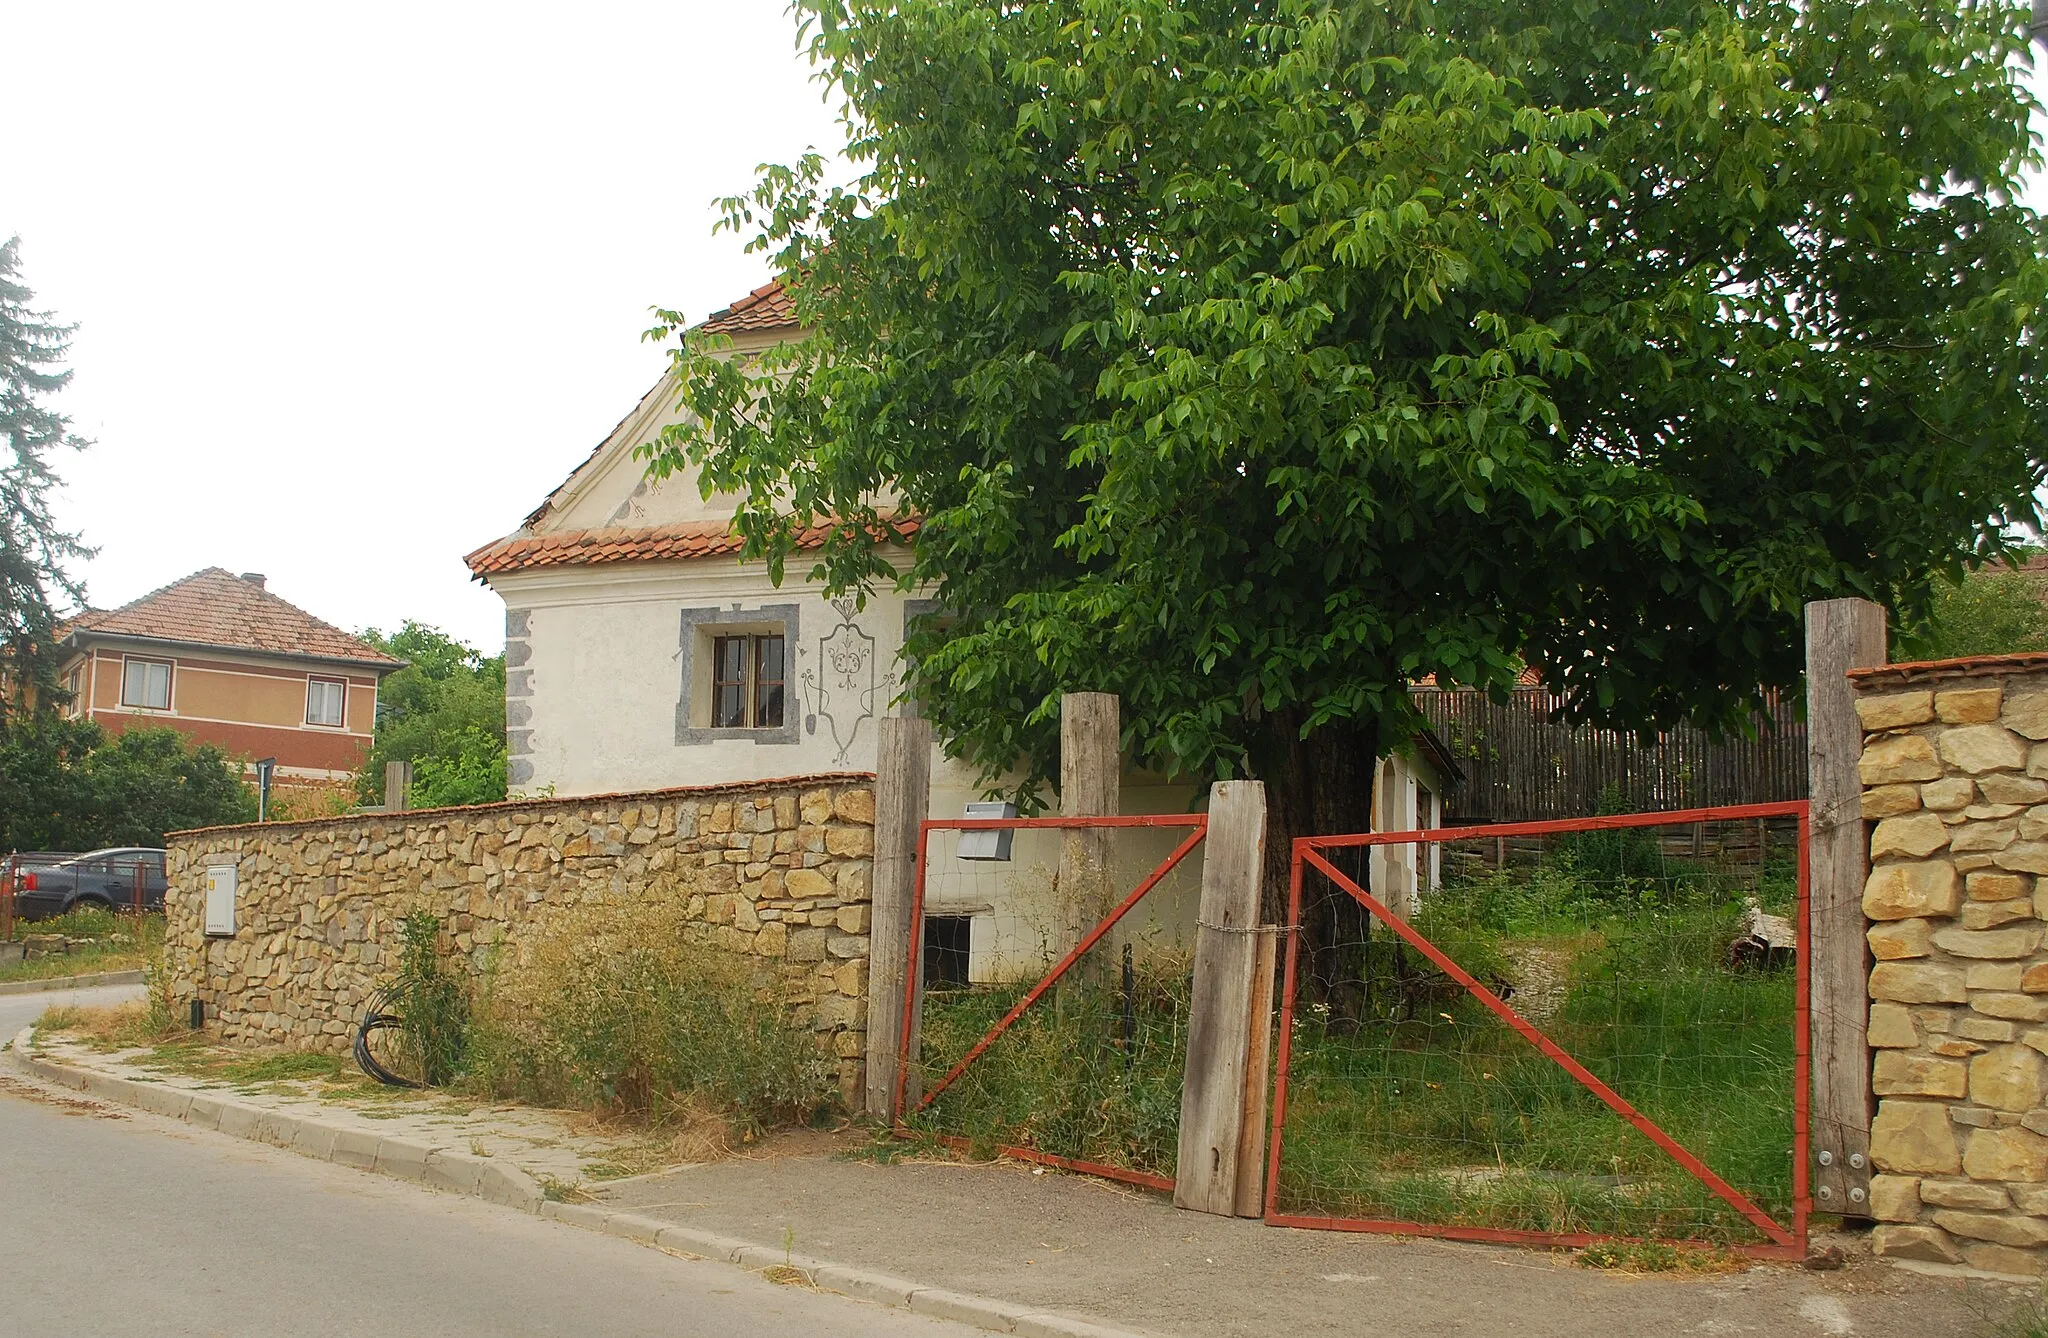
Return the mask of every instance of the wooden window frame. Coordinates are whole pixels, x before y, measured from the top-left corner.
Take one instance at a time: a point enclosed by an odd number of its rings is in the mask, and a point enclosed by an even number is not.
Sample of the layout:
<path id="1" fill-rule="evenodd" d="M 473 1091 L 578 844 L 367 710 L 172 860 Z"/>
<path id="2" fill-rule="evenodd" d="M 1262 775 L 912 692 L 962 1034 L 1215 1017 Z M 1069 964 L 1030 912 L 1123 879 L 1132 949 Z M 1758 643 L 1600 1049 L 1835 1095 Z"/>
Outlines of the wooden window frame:
<path id="1" fill-rule="evenodd" d="M 147 657 L 123 655 L 120 684 L 120 702 L 122 709 L 169 713 L 173 710 L 175 698 L 175 661 Z M 161 667 L 164 671 L 165 692 L 163 706 L 157 706 L 129 700 L 129 669 L 130 665 Z"/>
<path id="2" fill-rule="evenodd" d="M 349 683 L 347 679 L 309 675 L 307 680 L 305 724 L 313 728 L 345 730 L 347 726 L 347 703 Z M 313 718 L 313 689 L 316 684 L 340 687 L 338 719 L 331 723 Z"/>
<path id="3" fill-rule="evenodd" d="M 788 639 L 784 633 L 736 632 L 711 637 L 711 728 L 722 730 L 766 730 L 783 728 L 788 717 Z M 765 653 L 769 642 L 779 643 L 780 675 L 771 679 L 764 674 Z M 737 690 L 739 710 L 736 719 L 723 714 L 727 690 Z M 773 720 L 768 718 L 766 692 L 770 689 L 781 690 Z M 728 669 L 728 647 L 739 646 L 740 663 L 736 676 Z"/>

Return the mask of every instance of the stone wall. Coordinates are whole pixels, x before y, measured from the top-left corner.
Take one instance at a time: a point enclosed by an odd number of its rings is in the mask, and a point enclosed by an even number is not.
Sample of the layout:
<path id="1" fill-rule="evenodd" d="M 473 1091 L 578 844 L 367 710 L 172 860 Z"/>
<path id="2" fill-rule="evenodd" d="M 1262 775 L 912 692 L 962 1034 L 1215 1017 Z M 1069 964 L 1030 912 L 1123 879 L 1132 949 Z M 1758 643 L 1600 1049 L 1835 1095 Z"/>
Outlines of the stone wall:
<path id="1" fill-rule="evenodd" d="M 651 901 L 678 909 L 696 940 L 755 960 L 777 983 L 793 1024 L 810 1028 L 837 1059 L 843 1093 L 859 1092 L 866 1022 L 869 892 L 874 812 L 871 776 L 833 775 L 748 784 L 209 829 L 171 837 L 165 966 L 179 1016 L 201 999 L 209 1031 L 228 1039 L 342 1051 L 372 994 L 390 979 L 397 960 L 399 918 L 423 908 L 443 919 L 455 948 L 481 968 L 493 952 L 516 947 L 522 935 L 572 932 L 578 908 Z M 204 934 L 207 870 L 224 862 L 238 869 L 237 928 L 232 938 Z"/>
<path id="2" fill-rule="evenodd" d="M 1872 1128 L 1874 1247 L 1879 1255 L 2028 1276 L 2048 1273 L 2048 959 L 2043 940 L 2048 904 L 2048 753 L 2048 672 L 2048 656 L 2016 656 L 1853 671 L 1864 738 L 1861 766 L 1863 817 L 1871 822 L 1871 870 L 1863 899 L 1871 951 L 1869 1038 L 1878 1107 Z"/>

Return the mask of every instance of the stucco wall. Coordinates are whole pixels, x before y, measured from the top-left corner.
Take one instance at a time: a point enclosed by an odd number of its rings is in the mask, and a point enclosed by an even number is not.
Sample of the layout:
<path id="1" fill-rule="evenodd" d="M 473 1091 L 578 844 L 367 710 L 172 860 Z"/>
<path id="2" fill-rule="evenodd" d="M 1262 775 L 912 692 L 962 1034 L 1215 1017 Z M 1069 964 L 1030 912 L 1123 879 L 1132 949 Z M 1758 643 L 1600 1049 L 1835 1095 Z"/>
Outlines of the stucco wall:
<path id="1" fill-rule="evenodd" d="M 809 1027 L 838 1062 L 843 1091 L 859 1091 L 865 1034 L 873 794 L 869 776 L 838 774 L 730 786 L 215 829 L 175 835 L 170 842 L 165 966 L 178 1010 L 203 1000 L 209 1031 L 225 1038 L 342 1051 L 373 992 L 389 980 L 398 956 L 397 920 L 423 907 L 444 920 L 456 948 L 481 969 L 495 950 L 516 952 L 523 936 L 572 932 L 577 909 L 607 902 L 656 901 L 681 909 L 695 939 L 756 961 L 779 990 L 794 1024 Z M 216 939 L 203 933 L 207 870 L 223 863 L 236 867 L 239 889 L 235 935 Z"/>
<path id="2" fill-rule="evenodd" d="M 2048 961 L 2042 921 L 2048 910 L 2048 742 L 2048 671 L 2033 657 L 1890 667 L 1854 673 L 1864 739 L 1861 766 L 1863 816 L 1875 822 L 1864 902 L 1871 953 L 1869 1038 L 1878 1107 L 1872 1130 L 1874 1242 L 1878 1255 L 2027 1276 L 2048 1274 Z"/>

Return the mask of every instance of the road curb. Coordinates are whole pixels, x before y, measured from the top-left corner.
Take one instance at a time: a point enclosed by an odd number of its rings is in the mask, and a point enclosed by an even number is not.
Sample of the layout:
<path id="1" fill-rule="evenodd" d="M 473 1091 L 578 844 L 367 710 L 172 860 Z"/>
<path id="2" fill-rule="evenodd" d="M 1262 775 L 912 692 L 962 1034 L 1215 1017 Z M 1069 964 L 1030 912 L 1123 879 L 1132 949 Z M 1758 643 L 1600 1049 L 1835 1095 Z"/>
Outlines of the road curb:
<path id="1" fill-rule="evenodd" d="M 0 996 L 70 990 L 107 985 L 142 983 L 144 978 L 143 970 L 110 972 L 35 980 L 0 982 Z"/>
<path id="2" fill-rule="evenodd" d="M 4 1052 L 14 1068 L 30 1076 L 104 1100 L 322 1160 L 504 1205 L 570 1226 L 624 1239 L 677 1255 L 721 1261 L 754 1272 L 788 1268 L 816 1289 L 1027 1338 L 1150 1338 L 1144 1334 L 1022 1304 L 950 1290 L 825 1261 L 594 1203 L 573 1204 L 548 1199 L 537 1181 L 517 1167 L 452 1148 L 371 1133 L 272 1110 L 215 1093 L 199 1093 L 76 1068 L 32 1053 L 33 1027 L 14 1035 Z"/>

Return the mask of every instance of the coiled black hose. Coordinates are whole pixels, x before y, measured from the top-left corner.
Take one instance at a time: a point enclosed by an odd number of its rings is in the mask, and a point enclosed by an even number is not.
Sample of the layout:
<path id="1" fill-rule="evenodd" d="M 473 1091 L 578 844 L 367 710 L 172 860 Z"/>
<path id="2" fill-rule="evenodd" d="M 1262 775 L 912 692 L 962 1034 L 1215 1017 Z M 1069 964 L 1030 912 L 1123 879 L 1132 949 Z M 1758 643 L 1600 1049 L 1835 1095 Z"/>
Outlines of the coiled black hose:
<path id="1" fill-rule="evenodd" d="M 424 1084 L 402 1077 L 383 1066 L 371 1050 L 370 1037 L 375 1032 L 385 1030 L 401 1030 L 405 1024 L 402 1015 L 389 1011 L 393 1005 L 393 991 L 387 987 L 372 997 L 356 1030 L 353 1046 L 354 1057 L 360 1069 L 381 1084 L 403 1088 L 422 1088 Z"/>

